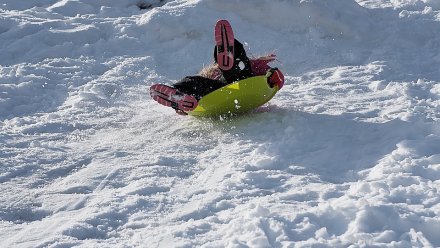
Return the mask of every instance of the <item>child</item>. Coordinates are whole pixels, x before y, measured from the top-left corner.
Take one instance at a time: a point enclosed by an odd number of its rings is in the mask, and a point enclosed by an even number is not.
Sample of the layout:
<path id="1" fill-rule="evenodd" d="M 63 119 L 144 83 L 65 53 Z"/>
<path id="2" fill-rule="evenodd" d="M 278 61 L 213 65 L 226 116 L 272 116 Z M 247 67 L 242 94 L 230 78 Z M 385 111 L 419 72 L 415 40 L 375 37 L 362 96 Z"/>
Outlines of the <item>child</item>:
<path id="1" fill-rule="evenodd" d="M 271 87 L 277 85 L 280 90 L 284 83 L 284 75 L 276 68 L 271 68 L 268 63 L 275 60 L 275 55 L 271 55 L 250 60 L 247 56 L 243 46 L 239 41 L 235 39 L 232 29 L 228 21 L 224 20 L 220 20 L 216 23 L 215 30 L 215 39 L 214 56 L 215 64 L 209 66 L 201 71 L 200 75 L 194 76 L 188 76 L 173 85 L 172 87 L 164 85 L 153 85 L 149 91 L 154 100 L 165 106 L 173 107 L 177 113 L 183 114 L 196 108 L 199 100 L 206 95 L 233 82 L 254 76 L 265 75 L 268 77 L 268 81 Z"/>

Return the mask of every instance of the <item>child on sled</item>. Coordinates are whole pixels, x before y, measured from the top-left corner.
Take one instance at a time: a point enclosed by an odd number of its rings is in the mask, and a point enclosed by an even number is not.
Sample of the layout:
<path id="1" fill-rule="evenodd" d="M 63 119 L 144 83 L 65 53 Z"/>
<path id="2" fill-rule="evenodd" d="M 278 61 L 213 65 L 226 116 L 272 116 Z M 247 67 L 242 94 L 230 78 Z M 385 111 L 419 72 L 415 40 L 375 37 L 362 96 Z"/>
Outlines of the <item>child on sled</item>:
<path id="1" fill-rule="evenodd" d="M 239 41 L 235 39 L 231 26 L 227 20 L 219 20 L 215 26 L 215 38 L 214 57 L 215 63 L 205 68 L 196 76 L 188 76 L 171 86 L 158 84 L 154 85 L 150 88 L 150 93 L 154 100 L 163 105 L 171 107 L 175 109 L 177 113 L 183 114 L 196 108 L 199 100 L 204 96 L 235 81 L 255 76 L 266 75 L 270 87 L 277 86 L 279 90 L 284 84 L 284 77 L 280 70 L 276 68 L 272 68 L 267 64 L 275 60 L 275 55 L 271 55 L 250 60 L 247 56 L 243 46 Z"/>

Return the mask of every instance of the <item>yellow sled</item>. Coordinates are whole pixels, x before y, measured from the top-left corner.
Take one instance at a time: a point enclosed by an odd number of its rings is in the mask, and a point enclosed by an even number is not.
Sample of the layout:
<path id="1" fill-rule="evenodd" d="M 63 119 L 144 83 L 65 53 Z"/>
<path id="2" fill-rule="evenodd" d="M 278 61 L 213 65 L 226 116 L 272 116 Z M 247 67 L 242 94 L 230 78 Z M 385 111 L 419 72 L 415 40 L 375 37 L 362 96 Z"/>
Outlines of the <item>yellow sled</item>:
<path id="1" fill-rule="evenodd" d="M 200 99 L 197 106 L 194 110 L 187 112 L 190 115 L 207 117 L 211 116 L 232 115 L 242 113 L 256 108 L 268 102 L 276 94 L 279 89 L 278 86 L 270 87 L 265 76 L 257 76 L 238 81 L 223 87 L 212 92 Z"/>

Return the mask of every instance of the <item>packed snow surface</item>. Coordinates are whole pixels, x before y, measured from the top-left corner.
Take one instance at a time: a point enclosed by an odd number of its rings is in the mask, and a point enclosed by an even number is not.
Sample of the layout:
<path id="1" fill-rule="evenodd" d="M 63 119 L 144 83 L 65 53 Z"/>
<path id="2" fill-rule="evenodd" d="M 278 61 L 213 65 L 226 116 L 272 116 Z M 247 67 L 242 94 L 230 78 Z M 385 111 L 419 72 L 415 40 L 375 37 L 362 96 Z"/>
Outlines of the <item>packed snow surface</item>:
<path id="1" fill-rule="evenodd" d="M 440 0 L 157 0 L 59 0 L 2 0 L 0 4 L 0 191 L 0 247 L 357 247 L 440 247 Z M 176 115 L 172 109 L 159 105 L 148 96 L 149 86 L 156 83 L 170 84 L 187 75 L 194 75 L 204 66 L 212 63 L 213 27 L 217 19 L 228 19 L 233 26 L 236 38 L 243 42 L 250 57 L 275 53 L 278 59 L 273 65 L 279 67 L 286 76 L 285 86 L 269 104 L 242 116 L 207 119 Z"/>

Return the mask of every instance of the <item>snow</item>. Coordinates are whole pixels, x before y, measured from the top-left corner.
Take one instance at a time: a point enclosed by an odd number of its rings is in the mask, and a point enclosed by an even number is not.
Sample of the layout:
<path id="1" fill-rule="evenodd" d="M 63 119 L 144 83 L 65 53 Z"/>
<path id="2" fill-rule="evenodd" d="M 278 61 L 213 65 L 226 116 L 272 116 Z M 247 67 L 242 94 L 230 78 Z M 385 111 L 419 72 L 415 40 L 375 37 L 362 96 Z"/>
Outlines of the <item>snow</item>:
<path id="1" fill-rule="evenodd" d="M 178 0 L 146 1 L 37 0 L 27 1 L 3 0 L 0 6 L 0 191 L 0 247 L 361 247 L 440 247 L 440 210 L 440 6 L 438 0 Z M 212 62 L 213 26 L 218 19 L 229 19 L 238 39 L 244 42 L 248 54 L 256 56 L 274 52 L 279 60 L 274 64 L 285 73 L 285 87 L 266 105 L 248 114 L 233 118 L 204 119 L 177 115 L 172 110 L 155 103 L 148 95 L 148 87 L 155 83 L 172 83 L 184 76 L 196 74 L 201 67 Z"/>

